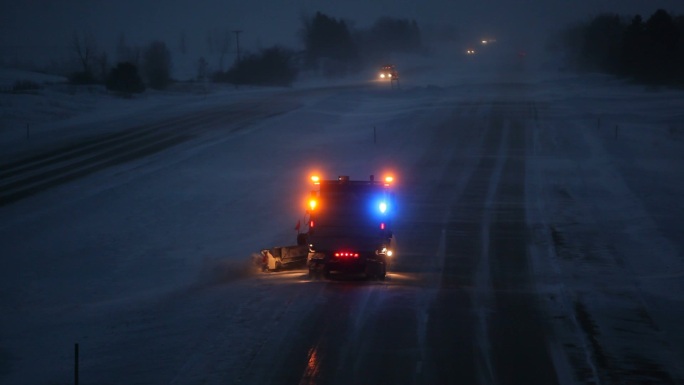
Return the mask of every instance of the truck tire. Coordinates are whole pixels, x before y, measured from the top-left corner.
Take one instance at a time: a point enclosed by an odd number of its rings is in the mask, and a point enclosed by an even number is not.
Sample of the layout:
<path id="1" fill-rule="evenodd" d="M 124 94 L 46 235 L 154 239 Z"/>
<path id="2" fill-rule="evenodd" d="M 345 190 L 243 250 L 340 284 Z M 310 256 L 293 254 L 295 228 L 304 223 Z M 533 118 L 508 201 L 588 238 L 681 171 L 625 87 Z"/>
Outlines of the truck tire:
<path id="1" fill-rule="evenodd" d="M 386 264 L 383 262 L 378 262 L 378 279 L 382 281 L 384 281 L 386 277 Z"/>
<path id="2" fill-rule="evenodd" d="M 313 280 L 320 280 L 323 276 L 328 278 L 329 270 L 325 264 L 319 261 L 310 261 L 308 268 L 309 273 L 308 274 L 309 278 Z"/>
<path id="3" fill-rule="evenodd" d="M 386 265 L 381 261 L 373 261 L 368 263 L 367 263 L 365 271 L 366 278 L 370 280 L 384 280 L 386 277 Z"/>

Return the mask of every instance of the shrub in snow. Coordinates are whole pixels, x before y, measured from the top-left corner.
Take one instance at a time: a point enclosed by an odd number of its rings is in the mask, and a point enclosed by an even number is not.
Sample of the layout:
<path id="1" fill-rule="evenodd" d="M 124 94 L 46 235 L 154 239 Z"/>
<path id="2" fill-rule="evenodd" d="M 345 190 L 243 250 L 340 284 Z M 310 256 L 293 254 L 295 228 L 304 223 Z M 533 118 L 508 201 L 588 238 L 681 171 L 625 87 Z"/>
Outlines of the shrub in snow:
<path id="1" fill-rule="evenodd" d="M 145 86 L 140 76 L 139 76 L 137 67 L 131 63 L 123 62 L 118 64 L 115 68 L 111 70 L 106 82 L 106 86 L 108 90 L 127 94 L 136 93 L 140 93 L 145 90 Z"/>
<path id="2" fill-rule="evenodd" d="M 12 92 L 17 93 L 25 91 L 39 90 L 43 87 L 39 84 L 33 81 L 29 80 L 19 80 L 14 83 L 14 84 L 12 88 Z"/>
<path id="3" fill-rule="evenodd" d="M 263 51 L 259 54 L 249 55 L 238 63 L 225 73 L 216 75 L 214 80 L 221 81 L 226 81 L 230 83 L 237 84 L 276 85 L 290 85 L 295 79 L 297 75 L 297 71 L 291 62 L 291 53 L 278 47 L 273 47 Z"/>
<path id="4" fill-rule="evenodd" d="M 91 72 L 79 71 L 80 72 L 75 72 L 70 75 L 69 78 L 70 83 L 80 85 L 94 84 L 98 82 L 96 80 Z"/>

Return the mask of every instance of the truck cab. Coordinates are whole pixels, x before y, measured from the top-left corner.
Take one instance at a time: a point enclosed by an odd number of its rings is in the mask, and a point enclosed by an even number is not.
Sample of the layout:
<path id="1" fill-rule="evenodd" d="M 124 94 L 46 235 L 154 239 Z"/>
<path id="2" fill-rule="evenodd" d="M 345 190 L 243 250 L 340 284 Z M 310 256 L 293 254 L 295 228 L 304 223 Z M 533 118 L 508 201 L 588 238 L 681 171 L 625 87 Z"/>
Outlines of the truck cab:
<path id="1" fill-rule="evenodd" d="M 368 180 L 350 180 L 348 176 L 341 176 L 334 180 L 323 180 L 317 177 L 311 177 L 314 184 L 308 204 L 309 217 L 307 239 L 309 250 L 307 263 L 311 277 L 323 275 L 328 278 L 331 274 L 343 273 L 356 274 L 362 273 L 371 278 L 385 279 L 389 262 L 394 252 L 393 245 L 392 219 L 395 207 L 394 196 L 391 189 L 393 178 L 389 176 L 377 181 L 372 175 Z"/>

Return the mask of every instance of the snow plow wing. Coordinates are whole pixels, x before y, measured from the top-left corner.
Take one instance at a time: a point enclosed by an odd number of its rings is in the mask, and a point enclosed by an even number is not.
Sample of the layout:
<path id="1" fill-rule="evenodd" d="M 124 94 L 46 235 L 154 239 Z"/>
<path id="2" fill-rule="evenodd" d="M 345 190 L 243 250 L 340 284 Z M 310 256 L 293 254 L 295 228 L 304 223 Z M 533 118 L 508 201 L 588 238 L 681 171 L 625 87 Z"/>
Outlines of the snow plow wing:
<path id="1" fill-rule="evenodd" d="M 261 250 L 262 260 L 262 271 L 277 271 L 282 269 L 298 267 L 303 267 L 306 265 L 308 253 L 308 245 L 298 245 L 296 246 L 274 247 L 273 248 Z"/>

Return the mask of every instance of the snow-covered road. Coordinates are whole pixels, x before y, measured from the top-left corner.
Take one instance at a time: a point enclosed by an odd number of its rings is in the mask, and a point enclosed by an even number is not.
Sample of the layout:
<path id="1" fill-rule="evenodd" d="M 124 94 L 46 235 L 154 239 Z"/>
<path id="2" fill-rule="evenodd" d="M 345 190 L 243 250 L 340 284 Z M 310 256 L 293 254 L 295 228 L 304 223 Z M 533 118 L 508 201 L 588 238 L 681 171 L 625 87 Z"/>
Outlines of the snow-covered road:
<path id="1" fill-rule="evenodd" d="M 238 98 L 222 95 L 178 109 L 176 117 L 108 119 L 107 131 L 74 139 L 58 153 L 27 163 L 16 155 L 2 165 L 0 203 L 0 384 L 73 383 L 73 344 L 80 346 L 80 383 L 85 384 L 350 384 L 354 383 L 429 384 L 567 384 L 684 383 L 684 241 L 680 235 L 684 222 L 682 169 L 684 165 L 684 92 L 647 91 L 602 77 L 542 77 L 515 70 L 452 80 L 439 85 L 406 82 L 400 91 L 376 84 L 249 93 Z M 328 176 L 347 175 L 357 179 L 390 171 L 397 177 L 400 214 L 395 232 L 399 251 L 385 283 L 351 280 L 307 281 L 303 271 L 260 274 L 251 264 L 251 256 L 262 248 L 294 243 L 294 225 L 303 213 L 310 172 Z M 63 140 L 28 146 L 7 135 L 1 144 L 15 154 L 41 155 L 64 145 Z M 145 150 L 170 138 L 183 138 L 154 151 Z M 43 131 L 57 137 L 57 128 Z"/>

